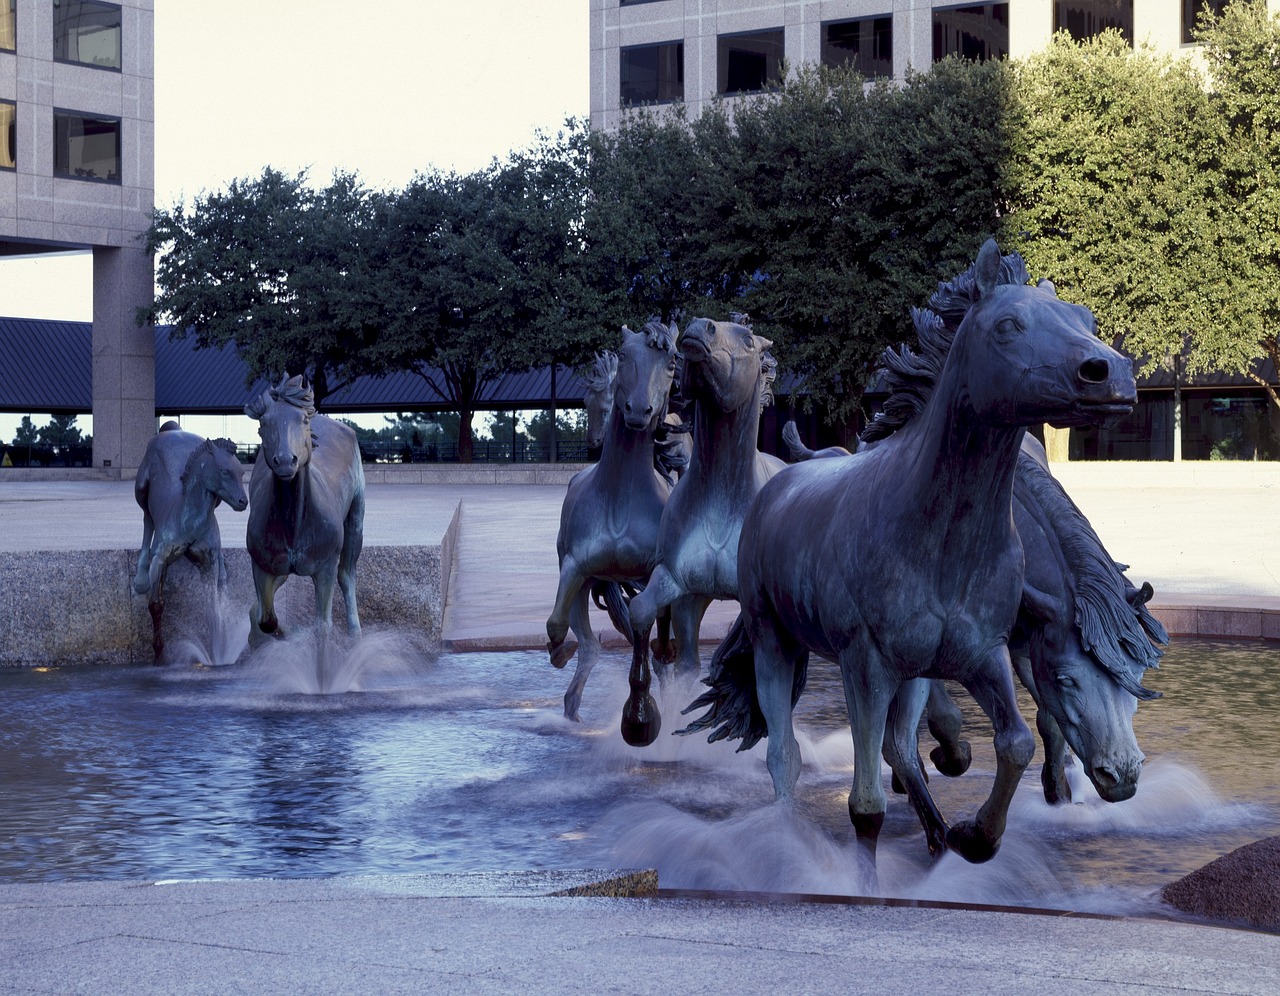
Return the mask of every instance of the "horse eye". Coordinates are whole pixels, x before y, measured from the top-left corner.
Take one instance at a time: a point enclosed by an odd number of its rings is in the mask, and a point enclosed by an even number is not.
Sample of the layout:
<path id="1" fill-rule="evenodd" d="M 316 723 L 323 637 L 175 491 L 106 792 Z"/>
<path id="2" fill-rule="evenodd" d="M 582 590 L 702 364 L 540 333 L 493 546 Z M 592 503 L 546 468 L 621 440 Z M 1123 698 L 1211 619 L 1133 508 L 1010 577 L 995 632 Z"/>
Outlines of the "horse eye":
<path id="1" fill-rule="evenodd" d="M 1018 322 L 1014 318 L 1007 317 L 1000 320 L 997 324 L 997 330 L 1000 335 L 1006 337 L 1011 337 L 1017 335 L 1021 332 L 1021 328 Z"/>
<path id="2" fill-rule="evenodd" d="M 1074 689 L 1078 687 L 1076 680 L 1070 674 L 1060 674 L 1057 678 L 1058 684 L 1065 689 Z"/>
<path id="3" fill-rule="evenodd" d="M 744 345 L 748 351 L 753 351 L 755 347 L 754 335 L 748 335 L 744 337 Z"/>

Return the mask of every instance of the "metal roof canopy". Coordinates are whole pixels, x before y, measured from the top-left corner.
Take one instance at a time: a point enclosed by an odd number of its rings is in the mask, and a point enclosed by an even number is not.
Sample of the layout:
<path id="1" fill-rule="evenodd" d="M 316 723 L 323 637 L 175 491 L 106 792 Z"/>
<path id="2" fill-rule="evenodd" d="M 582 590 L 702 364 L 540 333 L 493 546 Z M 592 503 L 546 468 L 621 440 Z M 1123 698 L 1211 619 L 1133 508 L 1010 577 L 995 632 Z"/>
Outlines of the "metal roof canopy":
<path id="1" fill-rule="evenodd" d="M 0 411 L 16 413 L 39 412 L 91 413 L 92 323 L 0 317 Z M 217 349 L 197 349 L 193 337 L 171 342 L 168 325 L 155 327 L 155 393 L 157 414 L 237 414 L 248 400 L 269 386 L 260 377 L 247 387 L 247 368 L 231 344 Z M 423 377 L 409 372 L 396 372 L 380 378 L 363 377 L 327 397 L 323 409 L 333 412 L 454 411 L 452 404 L 431 388 Z M 539 410 L 551 407 L 551 367 L 544 367 L 500 376 L 482 391 L 477 403 L 477 410 Z M 574 370 L 561 366 L 556 376 L 556 404 L 564 408 L 579 407 L 587 387 Z M 1237 389 L 1258 386 L 1241 375 L 1209 374 L 1183 380 L 1185 389 Z M 1140 390 L 1172 390 L 1173 371 L 1157 366 L 1139 378 Z M 1270 383 L 1277 383 L 1276 370 L 1269 360 L 1260 362 L 1257 370 Z M 784 377 L 775 387 L 781 395 L 800 386 Z"/>

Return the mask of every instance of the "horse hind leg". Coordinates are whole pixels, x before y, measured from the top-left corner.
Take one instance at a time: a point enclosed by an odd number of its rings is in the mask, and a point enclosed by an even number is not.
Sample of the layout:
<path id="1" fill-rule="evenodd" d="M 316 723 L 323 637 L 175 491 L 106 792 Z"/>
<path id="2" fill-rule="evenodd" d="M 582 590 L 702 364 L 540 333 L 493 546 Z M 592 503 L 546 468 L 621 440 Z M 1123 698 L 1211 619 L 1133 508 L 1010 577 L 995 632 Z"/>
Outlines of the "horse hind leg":
<path id="1" fill-rule="evenodd" d="M 777 802 L 793 806 L 802 761 L 798 742 L 794 734 L 793 713 L 798 675 L 807 669 L 808 653 L 804 648 L 785 640 L 771 620 L 767 621 L 756 619 L 750 626 L 754 657 L 755 689 L 758 704 L 767 732 L 767 763 Z"/>
<path id="2" fill-rule="evenodd" d="M 927 701 L 932 701 L 928 679 L 916 679 L 902 683 L 890 706 L 887 718 L 883 754 L 893 773 L 895 782 L 900 781 L 922 825 L 930 854 L 937 860 L 947 851 L 946 833 L 948 828 L 927 787 L 927 781 L 918 749 L 919 724 Z"/>
<path id="3" fill-rule="evenodd" d="M 164 607 L 163 594 L 164 583 L 167 572 L 162 568 L 155 583 L 150 589 L 148 600 L 148 608 L 152 623 L 153 631 L 153 663 L 158 666 L 164 664 L 164 645 L 162 623 Z"/>
<path id="4" fill-rule="evenodd" d="M 579 709 L 585 685 L 599 657 L 600 645 L 592 629 L 589 613 L 589 593 L 585 586 L 579 589 L 570 610 L 570 627 L 579 640 L 577 666 L 564 696 L 564 717 L 575 722 L 579 721 Z"/>
<path id="5" fill-rule="evenodd" d="M 347 632 L 352 639 L 359 639 L 362 631 L 358 613 L 356 583 L 356 564 L 362 549 L 364 505 L 363 493 L 354 499 L 344 524 L 344 538 L 337 569 L 337 582 L 342 592 L 346 611 Z"/>
<path id="6" fill-rule="evenodd" d="M 929 753 L 936 770 L 949 777 L 958 777 L 968 770 L 971 763 L 972 753 L 970 743 L 962 738 L 963 715 L 941 679 L 930 679 L 928 688 L 927 717 L 929 731 L 938 743 Z"/>

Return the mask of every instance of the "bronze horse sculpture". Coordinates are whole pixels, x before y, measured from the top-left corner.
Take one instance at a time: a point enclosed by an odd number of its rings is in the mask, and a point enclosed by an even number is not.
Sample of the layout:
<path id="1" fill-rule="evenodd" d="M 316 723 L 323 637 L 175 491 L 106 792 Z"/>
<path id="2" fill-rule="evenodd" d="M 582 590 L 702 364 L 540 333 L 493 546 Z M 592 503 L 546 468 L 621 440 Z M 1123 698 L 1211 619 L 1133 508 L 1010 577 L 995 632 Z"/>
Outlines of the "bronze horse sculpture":
<path id="1" fill-rule="evenodd" d="M 1135 589 L 1105 549 L 1088 522 L 1051 473 L 1042 444 L 1030 434 L 1022 442 L 1014 483 L 1014 523 L 1024 550 L 1025 569 L 1022 600 L 1009 644 L 1015 671 L 1037 704 L 1036 722 L 1046 751 L 1041 777 L 1045 798 L 1050 804 L 1071 799 L 1065 772 L 1068 742 L 1101 798 L 1119 802 L 1134 795 L 1143 759 L 1131 729 L 1137 701 L 1159 696 L 1141 686 L 1142 671 L 1157 666 L 1168 634 L 1144 606 L 1151 595 L 1150 585 Z M 932 754 L 935 765 L 946 774 L 960 774 L 968 766 L 969 746 L 960 737 L 962 717 L 942 682 L 933 680 L 928 690 L 926 711 L 931 731 L 939 743 Z M 804 447 L 793 422 L 782 431 L 795 460 L 849 454 L 839 446 L 816 452 Z M 941 850 L 945 827 L 934 826 L 929 837 L 936 853 Z M 905 724 L 918 723 L 919 717 L 903 716 Z M 917 756 L 902 759 L 909 771 Z M 895 771 L 895 787 L 903 784 L 903 775 Z"/>
<path id="2" fill-rule="evenodd" d="M 994 240 L 987 241 L 970 270 L 935 291 L 928 309 L 913 312 L 921 354 L 902 347 L 885 353 L 893 393 L 877 420 L 885 440 L 845 459 L 815 460 L 791 466 L 764 486 L 746 514 L 738 556 L 739 622 L 714 655 L 708 691 L 688 708 L 710 707 L 689 729 L 712 729 L 711 738 L 742 737 L 741 750 L 768 736 L 767 762 L 777 799 L 790 805 L 801 766 L 791 711 L 803 687 L 811 652 L 839 663 L 855 746 L 855 774 L 848 805 L 856 837 L 872 868 L 885 805 L 878 764 L 891 708 L 901 687 L 917 678 L 956 679 L 970 692 L 993 724 L 997 769 L 992 790 L 975 817 L 946 829 L 946 844 L 971 862 L 989 859 L 999 848 L 1014 790 L 1034 751 L 1034 739 L 1018 711 L 1007 639 L 1016 619 L 1023 583 L 1023 554 L 1012 516 L 1013 479 L 1025 426 L 1047 421 L 1058 426 L 1105 422 L 1132 409 L 1137 397 L 1130 361 L 1099 341 L 1091 312 L 1058 299 L 1051 286 L 1033 287 L 1017 253 L 1003 258 Z M 894 722 L 891 753 L 916 755 L 916 732 Z"/>
<path id="3" fill-rule="evenodd" d="M 632 692 L 623 711 L 622 728 L 624 739 L 633 746 L 648 746 L 657 736 L 661 725 L 657 708 L 649 693 L 649 633 L 658 614 L 669 607 L 676 640 L 676 675 L 695 678 L 700 670 L 698 638 L 702 618 L 712 599 L 736 599 L 738 542 L 744 514 L 759 489 L 786 464 L 756 448 L 761 411 L 770 401 L 777 364 L 769 352 L 772 342 L 754 334 L 743 315 L 731 322 L 693 320 L 679 342 L 684 364 L 682 394 L 692 409 L 692 458 L 664 510 L 658 537 L 658 562 L 646 588 L 630 601 L 630 621 L 633 635 Z"/>
<path id="4" fill-rule="evenodd" d="M 1133 796 L 1143 758 L 1132 736 L 1132 715 L 1139 701 L 1159 696 L 1141 685 L 1142 671 L 1157 667 L 1169 635 L 1145 606 L 1153 593 L 1149 583 L 1136 588 L 1106 550 L 1089 523 L 1051 473 L 1042 445 L 1028 436 L 1020 454 L 1014 493 L 1015 519 L 1027 559 L 1022 605 L 1009 642 L 1015 670 L 1037 704 L 1036 722 L 1045 749 L 1040 781 L 1047 803 L 1070 801 L 1071 793 L 1065 774 L 1071 748 L 1101 798 L 1113 802 Z M 958 709 L 945 692 L 929 694 L 929 718 Z M 945 736 L 939 738 L 944 750 L 949 749 Z M 941 728 L 955 728 L 948 721 Z"/>
<path id="5" fill-rule="evenodd" d="M 609 604 L 610 615 L 629 637 L 623 587 L 644 585 L 655 564 L 659 523 L 671 490 L 670 480 L 655 467 L 655 436 L 666 415 L 669 396 L 678 365 L 676 326 L 654 321 L 635 333 L 624 326 L 620 352 L 600 355 L 588 375 L 588 443 L 595 437 L 603 448 L 598 462 L 572 477 L 562 508 L 557 544 L 560 573 L 555 603 L 546 624 L 551 664 L 563 668 L 577 650 L 578 664 L 564 697 L 564 716 L 577 721 L 583 688 L 599 656 L 600 645 L 589 620 L 589 599 L 594 590 Z M 608 400 L 607 417 L 590 395 Z M 569 628 L 579 642 L 565 642 Z"/>
<path id="6" fill-rule="evenodd" d="M 215 510 L 221 501 L 242 512 L 249 502 L 242 482 L 243 468 L 236 455 L 235 443 L 227 439 L 206 439 L 194 433 L 182 431 L 176 422 L 167 422 L 149 442 L 135 478 L 135 498 L 143 512 L 143 536 L 133 584 L 135 592 L 148 595 L 148 606 L 152 621 L 154 661 L 162 663 L 164 646 L 162 634 L 163 592 L 168 566 L 184 556 L 198 567 L 206 579 L 213 578 L 218 594 L 225 589 L 227 578 Z"/>
<path id="7" fill-rule="evenodd" d="M 334 587 L 340 586 L 345 600 L 347 631 L 353 638 L 360 635 L 355 578 L 356 564 L 362 548 L 365 480 L 355 432 L 342 423 L 316 413 L 311 387 L 304 376 L 286 377 L 280 383 L 247 404 L 244 412 L 258 422 L 261 444 L 251 477 L 247 545 L 253 565 L 256 600 L 250 612 L 250 645 L 261 643 L 268 636 L 283 636 L 274 607 L 274 595 L 290 574 L 313 578 L 317 623 L 326 635 L 331 630 Z"/>

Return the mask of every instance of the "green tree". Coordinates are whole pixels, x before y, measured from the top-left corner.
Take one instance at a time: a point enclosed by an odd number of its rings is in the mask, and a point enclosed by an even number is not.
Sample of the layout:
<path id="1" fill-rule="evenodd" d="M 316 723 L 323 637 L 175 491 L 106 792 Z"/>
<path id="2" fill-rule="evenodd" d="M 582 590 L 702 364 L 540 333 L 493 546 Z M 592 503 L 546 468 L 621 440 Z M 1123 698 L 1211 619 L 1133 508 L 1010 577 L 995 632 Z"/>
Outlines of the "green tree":
<path id="1" fill-rule="evenodd" d="M 702 144 L 715 159 L 705 168 L 721 178 L 719 203 L 711 208 L 721 270 L 732 274 L 737 291 L 734 307 L 749 312 L 757 331 L 773 340 L 781 367 L 803 378 L 803 391 L 832 424 L 843 425 L 847 436 L 882 349 L 911 335 L 909 308 L 922 302 L 937 283 L 970 263 L 982 241 L 996 229 L 1007 198 L 1005 171 L 1015 127 L 1007 67 L 1001 62 L 975 63 L 948 58 L 925 73 L 912 73 L 900 87 L 881 82 L 867 89 L 858 74 L 808 66 L 790 74 L 780 90 L 735 109 L 732 142 Z"/>
<path id="2" fill-rule="evenodd" d="M 574 130 L 466 176 L 438 171 L 424 172 L 388 201 L 381 224 L 386 240 L 383 292 L 390 309 L 387 330 L 376 350 L 385 365 L 416 371 L 440 398 L 459 414 L 459 459 L 469 463 L 473 456 L 471 422 L 485 386 L 503 373 L 552 362 L 581 363 L 601 341 L 596 311 L 581 259 L 584 144 L 581 133 Z"/>
<path id="3" fill-rule="evenodd" d="M 21 420 L 13 441 L 13 446 L 29 447 L 35 445 L 39 442 L 39 433 L 30 416 L 25 414 Z"/>
<path id="4" fill-rule="evenodd" d="M 78 416 L 72 414 L 53 414 L 48 424 L 38 429 L 38 442 L 64 451 L 72 447 L 84 445 L 92 437 L 84 437 L 80 428 L 75 425 Z"/>
<path id="5" fill-rule="evenodd" d="M 1216 237 L 1228 258 L 1228 291 L 1238 305 L 1227 314 L 1215 317 L 1193 332 L 1193 354 L 1203 366 L 1244 373 L 1262 386 L 1271 400 L 1272 425 L 1280 432 L 1280 393 L 1260 377 L 1254 360 L 1265 354 L 1280 371 L 1280 15 L 1271 15 L 1262 0 L 1227 4 L 1219 18 L 1209 14 L 1200 21 L 1199 40 L 1203 42 L 1210 87 L 1209 100 L 1223 126 L 1217 154 L 1220 167 Z"/>
<path id="6" fill-rule="evenodd" d="M 1220 324 L 1248 322 L 1248 307 L 1233 293 L 1229 262 L 1220 248 L 1223 226 L 1232 225 L 1230 205 L 1223 203 L 1215 161 L 1218 123 L 1193 61 L 1130 48 L 1115 31 L 1078 44 L 1061 32 L 1046 49 L 1016 66 L 1023 125 L 1021 144 L 1011 159 L 1016 195 L 1004 220 L 1005 245 L 1022 251 L 1034 276 L 1053 279 L 1061 297 L 1089 306 L 1097 318 L 1101 335 L 1134 355 L 1158 361 L 1181 354 L 1185 337 L 1191 335 L 1190 369 L 1207 369 L 1218 361 L 1214 350 L 1205 348 L 1207 332 Z"/>
<path id="7" fill-rule="evenodd" d="M 170 321 L 175 340 L 194 334 L 199 348 L 220 347 L 232 342 L 247 365 L 250 382 L 259 375 L 274 381 L 284 373 L 309 375 L 317 403 L 360 375 L 384 372 L 372 347 L 387 317 L 379 287 L 383 272 L 378 233 L 373 226 L 379 197 L 365 189 L 354 174 L 338 172 L 322 190 L 308 186 L 305 172 L 291 178 L 269 167 L 258 178 L 233 180 L 224 191 L 199 195 L 189 208 L 181 201 L 170 211 L 157 211 L 146 237 L 147 250 L 158 255 L 156 268 L 157 296 L 150 308 L 139 309 L 138 322 Z"/>

